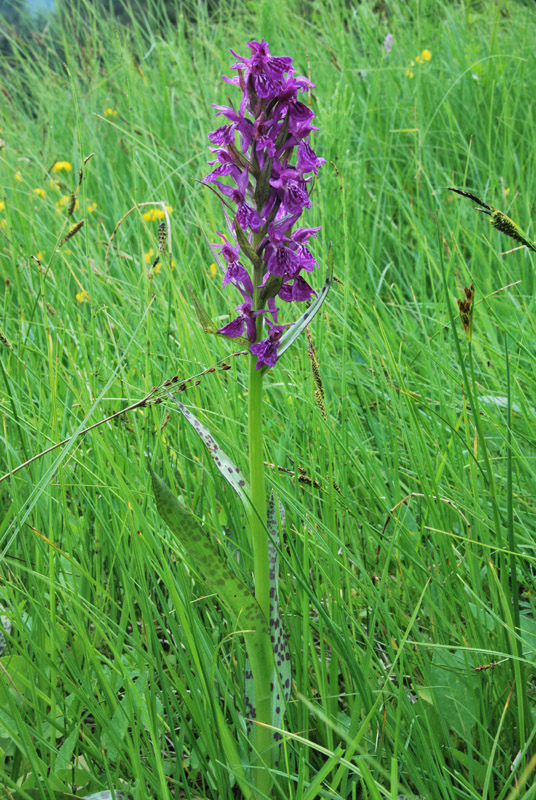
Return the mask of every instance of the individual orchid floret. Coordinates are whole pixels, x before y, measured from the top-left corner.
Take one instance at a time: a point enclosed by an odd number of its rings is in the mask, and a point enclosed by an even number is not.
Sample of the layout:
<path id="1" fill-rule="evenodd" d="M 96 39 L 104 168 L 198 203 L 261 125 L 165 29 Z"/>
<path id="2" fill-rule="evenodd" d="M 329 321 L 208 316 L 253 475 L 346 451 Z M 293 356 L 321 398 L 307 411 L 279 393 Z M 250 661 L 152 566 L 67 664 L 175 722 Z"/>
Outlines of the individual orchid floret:
<path id="1" fill-rule="evenodd" d="M 240 311 L 240 315 L 226 325 L 219 329 L 219 332 L 226 336 L 233 338 L 243 336 L 244 330 L 244 325 L 246 328 L 247 336 L 253 343 L 256 336 L 256 326 L 255 319 L 258 315 L 266 313 L 266 309 L 252 311 L 251 299 L 236 307 L 235 311 Z"/>
<path id="2" fill-rule="evenodd" d="M 250 346 L 250 351 L 258 357 L 256 365 L 257 370 L 264 366 L 269 367 L 275 366 L 277 359 L 277 353 L 281 337 L 287 325 L 275 325 L 267 321 L 267 324 L 271 327 L 267 338 L 261 342 L 255 343 Z"/>

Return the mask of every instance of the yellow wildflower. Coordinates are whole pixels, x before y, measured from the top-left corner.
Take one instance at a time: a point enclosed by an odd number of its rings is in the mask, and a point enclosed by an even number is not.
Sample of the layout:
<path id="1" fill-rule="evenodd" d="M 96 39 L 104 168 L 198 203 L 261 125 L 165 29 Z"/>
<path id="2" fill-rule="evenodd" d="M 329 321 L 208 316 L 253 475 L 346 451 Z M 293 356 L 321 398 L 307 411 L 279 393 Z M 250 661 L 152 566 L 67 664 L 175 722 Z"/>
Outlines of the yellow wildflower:
<path id="1" fill-rule="evenodd" d="M 44 252 L 40 251 L 36 254 L 36 258 L 40 261 L 43 261 L 45 257 L 45 256 Z"/>
<path id="2" fill-rule="evenodd" d="M 176 262 L 175 264 L 174 260 L 171 260 L 171 261 L 170 265 L 172 269 L 176 267 Z"/>
<path id="3" fill-rule="evenodd" d="M 415 63 L 417 64 L 421 63 L 421 56 L 417 55 L 415 59 Z"/>
<path id="4" fill-rule="evenodd" d="M 89 298 L 89 296 L 88 292 L 84 289 L 81 290 L 81 291 L 75 294 L 75 297 L 79 304 L 80 303 L 87 302 Z"/>
<path id="5" fill-rule="evenodd" d="M 22 181 L 22 177 L 20 171 L 17 171 L 14 176 L 15 180 L 20 181 Z"/>
<path id="6" fill-rule="evenodd" d="M 2 201 L 0 201 L 0 211 L 3 211 L 5 208 L 5 203 Z"/>
<path id="7" fill-rule="evenodd" d="M 161 262 L 159 262 L 154 266 L 153 271 L 153 273 L 157 275 L 161 268 Z"/>
<path id="8" fill-rule="evenodd" d="M 424 61 L 430 61 L 432 56 L 430 51 L 428 49 L 424 49 L 421 54 L 420 58 Z"/>
<path id="9" fill-rule="evenodd" d="M 34 193 L 43 198 L 45 198 L 45 191 L 41 188 L 39 187 L 37 187 L 33 189 Z"/>
<path id="10" fill-rule="evenodd" d="M 72 166 L 69 162 L 65 161 L 56 161 L 52 167 L 52 171 L 55 173 L 59 172 L 63 170 L 67 171 L 71 171 L 72 170 Z"/>
<path id="11" fill-rule="evenodd" d="M 215 263 L 212 263 L 209 268 L 211 276 L 214 277 L 216 276 L 217 272 L 217 267 Z"/>
<path id="12" fill-rule="evenodd" d="M 148 252 L 145 253 L 145 261 L 148 263 L 154 255 L 155 254 L 153 248 L 150 248 Z"/>
<path id="13" fill-rule="evenodd" d="M 164 211 L 159 207 L 157 208 L 153 208 L 149 210 L 142 215 L 145 220 L 149 222 L 164 219 L 166 215 Z M 168 213 L 172 213 L 173 208 L 167 205 L 165 207 Z"/>
<path id="14" fill-rule="evenodd" d="M 104 114 L 105 117 L 113 117 L 117 116 L 118 111 L 113 109 L 109 107 L 105 109 Z"/>
<path id="15" fill-rule="evenodd" d="M 96 209 L 97 208 L 97 204 L 95 201 L 87 206 L 87 209 L 89 213 L 93 213 Z"/>
<path id="16" fill-rule="evenodd" d="M 405 74 L 406 76 L 406 77 L 410 78 L 410 79 L 414 77 L 414 73 L 409 69 L 407 69 Z"/>

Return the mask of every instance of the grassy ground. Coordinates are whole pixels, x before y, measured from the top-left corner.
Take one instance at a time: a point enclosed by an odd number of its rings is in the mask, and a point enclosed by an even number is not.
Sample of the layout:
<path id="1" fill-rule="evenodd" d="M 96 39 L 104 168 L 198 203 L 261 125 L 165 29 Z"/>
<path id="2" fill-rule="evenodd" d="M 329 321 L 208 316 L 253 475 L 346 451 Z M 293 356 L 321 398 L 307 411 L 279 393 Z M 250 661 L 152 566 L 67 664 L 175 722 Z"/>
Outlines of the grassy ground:
<path id="1" fill-rule="evenodd" d="M 482 3 L 391 2 L 387 13 L 364 3 L 263 1 L 226 5 L 211 17 L 201 3 L 171 27 L 149 3 L 145 19 L 123 28 L 87 8 L 61 13 L 61 25 L 16 48 L 2 64 L 0 180 L 0 259 L 2 279 L 1 474 L 143 396 L 165 378 L 195 376 L 230 353 L 228 341 L 205 337 L 192 313 L 186 285 L 190 282 L 222 325 L 235 303 L 211 269 L 210 242 L 223 221 L 217 200 L 197 182 L 205 172 L 207 133 L 217 125 L 211 103 L 224 103 L 231 90 L 219 78 L 249 39 L 266 37 L 273 53 L 293 56 L 299 74 L 312 74 L 318 130 L 315 150 L 326 158 L 306 224 L 324 226 L 314 253 L 325 264 L 329 241 L 334 245 L 337 282 L 311 329 L 325 391 L 327 422 L 317 406 L 305 339 L 268 375 L 266 441 L 269 481 L 283 499 L 289 519 L 280 591 L 293 654 L 294 690 L 274 788 L 280 798 L 398 798 L 510 800 L 535 798 L 535 401 L 534 256 L 524 249 L 502 256 L 514 244 L 447 186 L 466 187 L 514 218 L 531 234 L 536 180 L 534 121 L 536 14 L 532 4 L 510 1 Z M 0 600 L 13 626 L 0 662 L 0 767 L 4 796 L 48 798 L 123 787 L 137 799 L 238 797 L 238 789 L 217 735 L 217 706 L 240 732 L 242 644 L 215 604 L 181 564 L 179 548 L 157 517 L 146 463 L 147 455 L 195 513 L 239 550 L 246 544 L 242 509 L 170 402 L 132 412 L 69 442 L 0 483 Z M 237 355 L 230 370 L 208 374 L 182 395 L 233 458 L 244 465 L 246 363 Z M 116 224 L 137 204 L 158 201 L 169 205 L 174 256 L 152 270 L 159 225 L 144 206 L 128 214 L 107 249 Z M 464 337 L 455 300 L 473 280 L 476 291 L 472 344 Z M 84 175 L 73 217 L 66 214 L 81 165 Z M 84 227 L 58 249 L 72 225 L 84 219 Z M 251 566 L 245 553 L 237 567 L 246 576 Z M 390 56 L 382 44 L 388 31 L 394 35 Z M 55 161 L 72 166 L 53 172 Z"/>

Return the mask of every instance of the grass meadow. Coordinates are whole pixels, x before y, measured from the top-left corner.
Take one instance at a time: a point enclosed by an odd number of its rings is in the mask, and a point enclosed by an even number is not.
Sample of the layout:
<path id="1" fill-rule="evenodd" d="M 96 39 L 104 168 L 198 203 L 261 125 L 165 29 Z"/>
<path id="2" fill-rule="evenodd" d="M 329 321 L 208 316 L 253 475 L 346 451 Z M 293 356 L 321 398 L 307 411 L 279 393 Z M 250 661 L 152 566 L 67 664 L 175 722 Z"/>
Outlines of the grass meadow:
<path id="1" fill-rule="evenodd" d="M 273 54 L 293 56 L 298 74 L 312 75 L 317 152 L 328 160 L 315 183 L 305 225 L 323 225 L 316 246 L 315 288 L 324 281 L 329 243 L 333 244 L 336 282 L 310 329 L 324 392 L 324 415 L 304 336 L 266 376 L 265 455 L 268 483 L 282 499 L 288 516 L 279 589 L 293 662 L 293 692 L 279 759 L 273 771 L 273 797 L 292 800 L 534 800 L 536 796 L 535 573 L 536 336 L 534 254 L 500 233 L 450 186 L 469 190 L 509 215 L 533 238 L 535 183 L 536 6 L 529 2 L 270 1 L 178 4 L 173 25 L 153 0 L 140 15 L 120 24 L 96 3 L 60 3 L 54 23 L 26 41 L 7 31 L 12 50 L 2 58 L 0 85 L 0 339 L 0 507 L 0 590 L 6 645 L 0 660 L 0 797 L 50 800 L 119 789 L 136 800 L 239 798 L 239 786 L 217 730 L 220 708 L 241 751 L 246 747 L 241 715 L 243 643 L 225 613 L 181 561 L 181 549 L 156 513 L 147 459 L 193 512 L 220 538 L 246 580 L 252 571 L 242 507 L 170 400 L 132 410 L 84 434 L 86 428 L 138 401 L 168 378 L 191 379 L 181 397 L 238 465 L 245 464 L 247 364 L 227 339 L 205 336 L 191 307 L 189 283 L 221 326 L 229 320 L 235 298 L 222 289 L 209 247 L 223 223 L 219 201 L 200 181 L 206 171 L 208 132 L 218 126 L 211 103 L 225 104 L 231 91 L 220 79 L 249 40 L 265 37 Z M 465 337 L 456 301 L 475 283 L 472 342 Z M 173 253 L 154 266 L 163 207 L 168 206 Z M 10 475 L 18 466 L 65 439 L 63 444 Z M 84 175 L 70 217 L 80 167 Z"/>

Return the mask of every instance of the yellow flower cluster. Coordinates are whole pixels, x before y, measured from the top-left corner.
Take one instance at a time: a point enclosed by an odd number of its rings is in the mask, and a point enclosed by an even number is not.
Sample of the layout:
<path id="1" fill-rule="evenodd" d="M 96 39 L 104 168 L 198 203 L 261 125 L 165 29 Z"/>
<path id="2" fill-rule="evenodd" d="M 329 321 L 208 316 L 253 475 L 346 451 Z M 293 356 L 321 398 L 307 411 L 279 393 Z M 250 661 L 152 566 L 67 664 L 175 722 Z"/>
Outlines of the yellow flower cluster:
<path id="1" fill-rule="evenodd" d="M 37 187 L 33 189 L 34 193 L 42 198 L 45 198 L 45 193 L 44 189 L 40 188 L 41 187 Z"/>
<path id="2" fill-rule="evenodd" d="M 82 290 L 74 295 L 76 299 L 80 304 L 89 300 L 89 296 L 88 292 L 84 289 L 80 289 Z"/>
<path id="3" fill-rule="evenodd" d="M 160 208 L 153 208 L 142 214 L 143 219 L 149 222 L 165 219 L 165 212 Z M 173 208 L 167 205 L 165 207 L 168 213 L 172 213 Z"/>
<path id="4" fill-rule="evenodd" d="M 216 263 L 211 263 L 209 269 L 211 276 L 211 277 L 215 277 L 217 273 L 217 268 Z"/>
<path id="5" fill-rule="evenodd" d="M 415 61 L 416 64 L 427 62 L 431 60 L 431 53 L 428 49 L 424 49 L 421 54 L 416 56 Z"/>
<path id="6" fill-rule="evenodd" d="M 69 162 L 65 161 L 56 161 L 51 169 L 55 173 L 62 171 L 72 171 L 72 166 Z"/>
<path id="7" fill-rule="evenodd" d="M 95 202 L 93 202 L 87 206 L 87 209 L 89 213 L 93 213 L 97 208 L 97 203 Z"/>
<path id="8" fill-rule="evenodd" d="M 409 78 L 414 78 L 414 73 L 412 68 L 414 64 L 418 65 L 423 64 L 430 61 L 432 57 L 431 51 L 427 49 L 424 49 L 419 56 L 418 54 L 415 59 L 406 70 L 405 75 Z"/>
<path id="9" fill-rule="evenodd" d="M 20 171 L 17 170 L 14 176 L 15 180 L 20 181 L 22 181 L 22 177 Z"/>
<path id="10" fill-rule="evenodd" d="M 0 211 L 6 210 L 5 209 L 5 203 L 2 201 L 0 201 Z"/>
<path id="11" fill-rule="evenodd" d="M 148 252 L 146 252 L 144 257 L 146 262 L 149 263 L 155 254 L 155 252 L 153 248 L 150 248 Z"/>
<path id="12" fill-rule="evenodd" d="M 114 117 L 118 114 L 117 110 L 116 110 L 109 107 L 105 109 L 104 114 L 105 117 Z"/>

